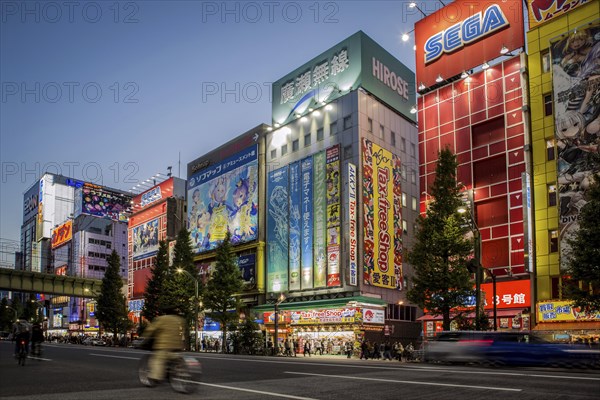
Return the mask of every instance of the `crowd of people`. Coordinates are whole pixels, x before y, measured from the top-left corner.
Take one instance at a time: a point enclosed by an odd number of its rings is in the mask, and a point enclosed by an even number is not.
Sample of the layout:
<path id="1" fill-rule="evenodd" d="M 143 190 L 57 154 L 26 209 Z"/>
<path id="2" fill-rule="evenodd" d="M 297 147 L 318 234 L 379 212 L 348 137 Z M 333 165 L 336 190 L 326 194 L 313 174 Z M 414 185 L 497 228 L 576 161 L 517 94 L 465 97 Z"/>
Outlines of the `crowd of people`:
<path id="1" fill-rule="evenodd" d="M 401 362 L 417 361 L 418 355 L 414 348 L 412 341 L 405 346 L 399 341 L 392 343 L 388 341 L 379 343 L 365 340 L 360 344 L 360 359 L 397 360 Z"/>

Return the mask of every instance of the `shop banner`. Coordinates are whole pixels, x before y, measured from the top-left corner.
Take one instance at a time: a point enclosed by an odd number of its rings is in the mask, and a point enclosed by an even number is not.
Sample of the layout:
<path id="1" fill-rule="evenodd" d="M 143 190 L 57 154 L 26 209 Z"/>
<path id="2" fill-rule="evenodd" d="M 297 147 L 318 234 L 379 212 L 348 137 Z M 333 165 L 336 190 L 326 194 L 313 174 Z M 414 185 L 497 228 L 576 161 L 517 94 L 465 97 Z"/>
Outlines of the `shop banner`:
<path id="1" fill-rule="evenodd" d="M 564 15 L 569 11 L 584 4 L 588 3 L 593 0 L 528 0 L 529 30 L 533 29 L 542 24 L 554 18 Z"/>
<path id="2" fill-rule="evenodd" d="M 326 178 L 325 174 L 326 168 L 325 150 L 314 155 L 314 164 L 313 168 L 314 178 L 314 196 L 313 200 L 314 232 L 314 288 L 326 287 L 327 270 L 326 247 L 326 215 L 327 211 L 326 196 L 326 188 L 325 184 Z"/>
<path id="3" fill-rule="evenodd" d="M 269 172 L 267 184 L 267 243 L 268 247 L 267 282 L 267 292 L 283 292 L 288 290 L 289 222 L 289 200 L 288 189 L 289 191 L 288 165 L 277 170 Z"/>
<path id="4" fill-rule="evenodd" d="M 600 111 L 600 75 L 598 67 L 600 56 L 600 19 L 593 23 L 582 27 L 571 32 L 554 42 L 550 46 L 553 70 L 553 79 L 554 109 L 558 155 L 557 163 L 559 202 L 559 234 L 561 270 L 566 270 L 570 254 L 569 239 L 573 238 L 579 229 L 578 217 L 581 209 L 587 202 L 589 197 L 588 190 L 594 174 L 599 169 L 587 160 L 589 155 L 597 154 Z"/>
<path id="5" fill-rule="evenodd" d="M 359 308 L 344 308 L 342 309 L 331 309 L 311 310 L 289 311 L 290 317 L 290 323 L 293 325 L 316 324 L 341 323 L 351 323 L 360 322 L 361 313 Z"/>
<path id="6" fill-rule="evenodd" d="M 133 260 L 135 261 L 155 255 L 158 251 L 159 245 L 159 218 L 157 218 L 137 226 L 132 229 L 133 253 Z"/>
<path id="7" fill-rule="evenodd" d="M 354 164 L 348 163 L 348 210 L 349 236 L 348 240 L 349 252 L 348 256 L 349 262 L 349 271 L 348 284 L 354 286 L 358 286 L 358 258 L 357 253 L 358 249 L 357 242 L 357 205 L 356 196 L 357 176 L 356 167 Z"/>
<path id="8" fill-rule="evenodd" d="M 600 312 L 592 313 L 581 310 L 579 307 L 572 307 L 571 302 L 567 301 L 550 301 L 546 302 L 539 302 L 537 306 L 538 322 L 570 322 L 589 321 L 600 322 Z"/>
<path id="9" fill-rule="evenodd" d="M 293 162 L 289 167 L 289 239 L 289 290 L 300 290 L 300 274 L 301 252 L 301 233 L 300 229 L 301 225 L 301 197 L 300 174 L 300 162 Z"/>
<path id="10" fill-rule="evenodd" d="M 394 174 L 399 175 L 399 168 L 395 168 L 392 153 L 363 137 L 363 169 L 364 239 L 364 284 L 386 288 L 395 289 L 401 288 L 401 279 L 396 275 L 401 273 L 401 264 L 396 267 L 396 260 L 401 261 L 395 254 L 396 243 L 401 249 L 401 238 L 396 242 L 396 236 L 401 234 L 401 230 L 397 232 L 394 225 L 400 216 L 394 215 L 400 211 L 394 207 Z"/>
<path id="11" fill-rule="evenodd" d="M 313 167 L 313 161 L 312 156 L 304 159 L 301 163 L 301 207 L 302 211 L 301 222 L 301 285 L 301 289 L 311 289 L 313 286 Z"/>
<path id="12" fill-rule="evenodd" d="M 402 255 L 403 251 L 402 232 L 402 208 L 401 165 L 401 161 L 399 157 L 393 154 L 393 206 L 393 220 L 394 242 L 394 273 L 397 289 L 402 291 L 404 283 L 404 278 L 402 266 Z"/>
<path id="13" fill-rule="evenodd" d="M 339 243 L 340 237 L 340 226 L 341 222 L 340 215 L 340 191 L 341 187 L 340 164 L 340 144 L 327 148 L 326 155 L 326 181 L 327 217 L 327 264 L 328 268 L 327 277 L 327 287 L 333 287 L 341 285 L 339 260 L 340 256 L 340 247 Z"/>
<path id="14" fill-rule="evenodd" d="M 383 309 L 372 309 L 364 308 L 363 311 L 363 321 L 364 323 L 375 324 L 381 324 L 383 325 L 385 321 L 385 314 Z"/>
<path id="15" fill-rule="evenodd" d="M 190 235 L 196 253 L 204 252 L 215 249 L 229 231 L 232 245 L 256 240 L 258 236 L 258 152 L 256 144 L 220 162 L 199 171 L 189 179 L 187 196 L 188 200 L 188 216 Z"/>
<path id="16" fill-rule="evenodd" d="M 244 255 L 240 255 L 238 259 L 238 266 L 240 270 L 244 284 L 244 289 L 248 290 L 256 288 L 256 254 L 246 254 Z"/>
<path id="17" fill-rule="evenodd" d="M 85 183 L 83 187 L 76 189 L 76 201 L 81 200 L 81 204 L 77 204 L 77 210 L 82 211 L 79 213 L 87 214 L 99 217 L 111 219 L 117 221 L 128 221 L 127 212 L 130 212 L 132 197 L 109 189 L 102 186 L 89 183 Z M 76 213 L 75 218 L 80 214 Z"/>

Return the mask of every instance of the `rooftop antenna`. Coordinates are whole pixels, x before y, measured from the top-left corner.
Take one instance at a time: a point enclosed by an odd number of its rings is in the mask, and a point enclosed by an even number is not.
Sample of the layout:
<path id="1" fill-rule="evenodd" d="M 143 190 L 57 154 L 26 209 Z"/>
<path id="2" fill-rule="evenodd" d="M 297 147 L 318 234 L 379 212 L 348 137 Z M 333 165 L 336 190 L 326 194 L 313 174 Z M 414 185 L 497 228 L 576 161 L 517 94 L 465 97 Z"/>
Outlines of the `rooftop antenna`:
<path id="1" fill-rule="evenodd" d="M 168 166 L 167 168 L 168 174 L 166 175 L 170 178 L 172 175 L 172 166 Z"/>
<path id="2" fill-rule="evenodd" d="M 181 164 L 181 153 L 179 152 L 178 170 L 178 178 L 180 178 Z"/>

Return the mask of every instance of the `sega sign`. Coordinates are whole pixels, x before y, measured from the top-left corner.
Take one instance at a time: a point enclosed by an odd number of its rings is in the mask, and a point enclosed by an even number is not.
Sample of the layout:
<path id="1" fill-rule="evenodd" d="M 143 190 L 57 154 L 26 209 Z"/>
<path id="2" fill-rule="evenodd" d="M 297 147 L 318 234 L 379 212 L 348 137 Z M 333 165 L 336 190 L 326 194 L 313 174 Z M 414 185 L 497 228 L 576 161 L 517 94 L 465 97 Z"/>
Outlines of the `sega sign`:
<path id="1" fill-rule="evenodd" d="M 439 74 L 444 79 L 451 78 L 493 59 L 500 57 L 500 51 L 504 45 L 509 51 L 524 47 L 524 23 L 522 0 L 486 0 L 475 2 L 464 0 L 458 0 L 415 23 L 416 64 L 417 84 L 423 83 L 427 87 L 434 85 Z"/>
<path id="2" fill-rule="evenodd" d="M 510 25 L 508 20 L 498 5 L 494 4 L 489 7 L 483 12 L 479 12 L 468 18 L 430 37 L 425 43 L 425 64 L 429 63 L 437 59 L 444 53 L 450 53 L 455 51 L 467 44 L 475 42 L 497 31 Z"/>

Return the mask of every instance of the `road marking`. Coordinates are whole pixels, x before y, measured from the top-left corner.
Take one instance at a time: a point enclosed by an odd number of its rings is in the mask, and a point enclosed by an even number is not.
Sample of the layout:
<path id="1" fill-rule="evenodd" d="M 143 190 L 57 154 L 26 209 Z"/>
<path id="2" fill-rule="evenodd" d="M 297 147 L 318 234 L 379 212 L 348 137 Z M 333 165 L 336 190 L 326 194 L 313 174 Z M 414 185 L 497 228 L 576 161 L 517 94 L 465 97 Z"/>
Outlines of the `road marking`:
<path id="1" fill-rule="evenodd" d="M 376 378 L 370 378 L 351 376 L 332 375 L 309 373 L 296 372 L 288 371 L 283 372 L 289 374 L 316 376 L 321 377 L 336 378 L 356 380 L 361 380 L 385 382 L 392 383 L 400 383 L 420 385 L 436 386 L 479 389 L 504 391 L 519 392 L 523 389 L 505 388 L 486 386 L 465 385 L 455 384 L 449 384 L 429 382 L 408 381 L 400 380 L 396 380 Z"/>
<path id="2" fill-rule="evenodd" d="M 102 357 L 114 358 L 125 359 L 138 360 L 141 358 L 137 357 L 131 357 L 119 356 L 100 354 L 95 353 L 91 353 L 88 355 Z"/>
<path id="3" fill-rule="evenodd" d="M 28 356 L 29 359 L 31 359 L 45 361 L 51 361 L 53 360 L 45 358 L 33 356 Z"/>
<path id="4" fill-rule="evenodd" d="M 301 397 L 292 395 L 288 395 L 280 393 L 269 392 L 237 387 L 214 384 L 202 382 L 192 381 L 187 381 L 185 382 L 195 383 L 201 385 L 219 388 L 239 391 L 253 393 L 270 396 L 301 400 L 317 400 L 313 398 Z"/>

